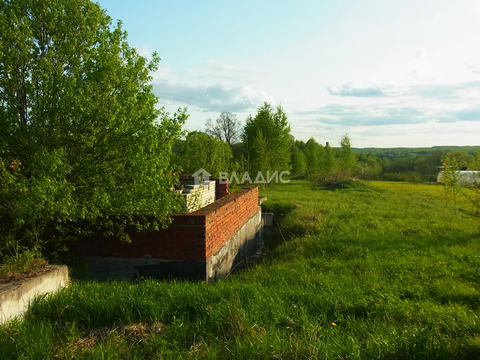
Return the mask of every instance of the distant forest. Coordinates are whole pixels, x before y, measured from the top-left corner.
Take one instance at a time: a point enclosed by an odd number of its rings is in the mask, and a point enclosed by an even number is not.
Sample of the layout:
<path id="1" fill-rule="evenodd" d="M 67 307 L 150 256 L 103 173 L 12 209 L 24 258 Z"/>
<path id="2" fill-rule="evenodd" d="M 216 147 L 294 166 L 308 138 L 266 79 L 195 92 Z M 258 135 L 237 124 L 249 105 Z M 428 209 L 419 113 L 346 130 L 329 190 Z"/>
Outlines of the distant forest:
<path id="1" fill-rule="evenodd" d="M 399 181 L 422 182 L 434 182 L 439 171 L 443 161 L 447 155 L 451 156 L 455 159 L 458 169 L 471 170 L 480 170 L 480 146 L 436 146 L 428 148 L 355 148 L 353 150 L 357 155 L 360 162 L 374 155 L 381 166 L 381 171 L 372 177 L 376 179 Z"/>

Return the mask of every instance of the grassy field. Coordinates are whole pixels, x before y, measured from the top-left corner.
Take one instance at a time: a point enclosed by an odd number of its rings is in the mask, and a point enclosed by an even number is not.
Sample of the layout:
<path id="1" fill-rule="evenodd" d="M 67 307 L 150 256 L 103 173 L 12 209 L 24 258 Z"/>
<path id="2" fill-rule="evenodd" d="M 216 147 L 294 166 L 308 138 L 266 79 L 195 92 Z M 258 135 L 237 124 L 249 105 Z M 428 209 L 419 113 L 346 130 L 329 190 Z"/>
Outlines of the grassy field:
<path id="1" fill-rule="evenodd" d="M 253 266 L 218 283 L 160 282 L 150 280 L 134 283 L 119 282 L 103 283 L 77 281 L 57 295 L 36 301 L 24 321 L 0 328 L 0 358 L 46 359 L 53 358 L 117 359 L 121 358 L 210 359 L 475 359 L 480 358 L 480 220 L 471 205 L 462 195 L 458 197 L 456 206 L 446 202 L 442 186 L 379 182 L 359 183 L 350 188 L 332 191 L 316 187 L 307 182 L 297 181 L 264 190 L 266 197 L 265 210 L 274 212 L 280 224 L 281 232 L 277 230 L 269 240 L 266 255 Z"/>

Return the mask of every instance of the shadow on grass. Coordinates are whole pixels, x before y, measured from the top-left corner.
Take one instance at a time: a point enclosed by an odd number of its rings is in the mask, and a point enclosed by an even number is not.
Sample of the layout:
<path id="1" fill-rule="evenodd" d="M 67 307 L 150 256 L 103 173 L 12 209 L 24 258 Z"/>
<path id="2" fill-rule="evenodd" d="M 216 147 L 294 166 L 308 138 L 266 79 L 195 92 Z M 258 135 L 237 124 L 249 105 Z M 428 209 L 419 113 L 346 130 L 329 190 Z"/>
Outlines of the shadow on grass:
<path id="1" fill-rule="evenodd" d="M 328 190 L 332 191 L 343 190 L 352 190 L 360 192 L 382 192 L 383 190 L 378 188 L 366 181 L 361 180 L 352 178 L 350 179 L 344 179 L 339 181 L 331 182 L 326 181 L 322 182 L 319 182 L 315 189 L 318 190 Z"/>
<path id="2" fill-rule="evenodd" d="M 290 230 L 284 227 L 282 223 L 283 218 L 295 210 L 296 206 L 292 204 L 288 204 L 270 203 L 266 203 L 262 204 L 262 213 L 274 213 L 273 226 L 266 229 L 264 233 L 264 246 L 271 251 L 286 241 L 290 238 Z"/>
<path id="3" fill-rule="evenodd" d="M 429 330 L 425 329 L 411 338 L 403 339 L 399 341 L 399 345 L 383 356 L 382 359 L 402 360 L 405 359 L 443 359 L 445 360 L 456 359 L 475 360 L 480 358 L 480 346 L 475 343 L 460 343 L 453 348 L 447 344 L 437 343 L 435 340 L 435 334 Z"/>

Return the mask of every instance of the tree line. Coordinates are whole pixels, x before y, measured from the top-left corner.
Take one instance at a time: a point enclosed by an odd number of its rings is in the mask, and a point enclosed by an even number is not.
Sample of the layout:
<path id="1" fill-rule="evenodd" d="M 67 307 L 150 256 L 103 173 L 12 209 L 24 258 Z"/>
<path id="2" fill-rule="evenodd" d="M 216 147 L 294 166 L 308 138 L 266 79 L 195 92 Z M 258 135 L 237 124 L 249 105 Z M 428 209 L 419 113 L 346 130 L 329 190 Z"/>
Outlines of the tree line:
<path id="1" fill-rule="evenodd" d="M 456 170 L 480 170 L 480 146 L 474 147 L 390 148 L 383 149 L 375 148 L 360 149 L 352 147 L 350 136 L 344 135 L 340 140 L 340 146 L 332 148 L 329 142 L 321 144 L 313 137 L 306 141 L 296 140 L 290 133 L 290 127 L 287 120 L 287 115 L 280 106 L 274 107 L 267 102 L 259 107 L 255 116 L 248 116 L 243 126 L 236 115 L 228 112 L 221 113 L 216 120 L 207 119 L 205 132 L 194 131 L 177 143 L 178 152 L 174 161 L 187 176 L 202 167 L 215 176 L 221 172 L 248 171 L 252 173 L 289 170 L 292 178 L 305 178 L 326 183 L 352 177 L 369 180 L 407 181 L 421 183 L 436 182 L 438 174 L 447 158 Z"/>

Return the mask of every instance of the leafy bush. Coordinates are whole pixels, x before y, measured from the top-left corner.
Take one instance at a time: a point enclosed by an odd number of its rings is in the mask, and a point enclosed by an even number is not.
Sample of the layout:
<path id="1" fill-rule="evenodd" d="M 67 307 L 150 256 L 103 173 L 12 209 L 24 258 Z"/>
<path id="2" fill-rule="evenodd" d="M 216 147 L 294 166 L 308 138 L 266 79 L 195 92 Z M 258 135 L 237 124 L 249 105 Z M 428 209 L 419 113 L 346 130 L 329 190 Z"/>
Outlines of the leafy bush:
<path id="1" fill-rule="evenodd" d="M 341 189 L 361 189 L 372 188 L 371 185 L 367 182 L 354 177 L 351 177 L 349 172 L 339 171 L 335 171 L 328 176 L 317 180 L 317 184 L 322 187 L 332 190 Z"/>

